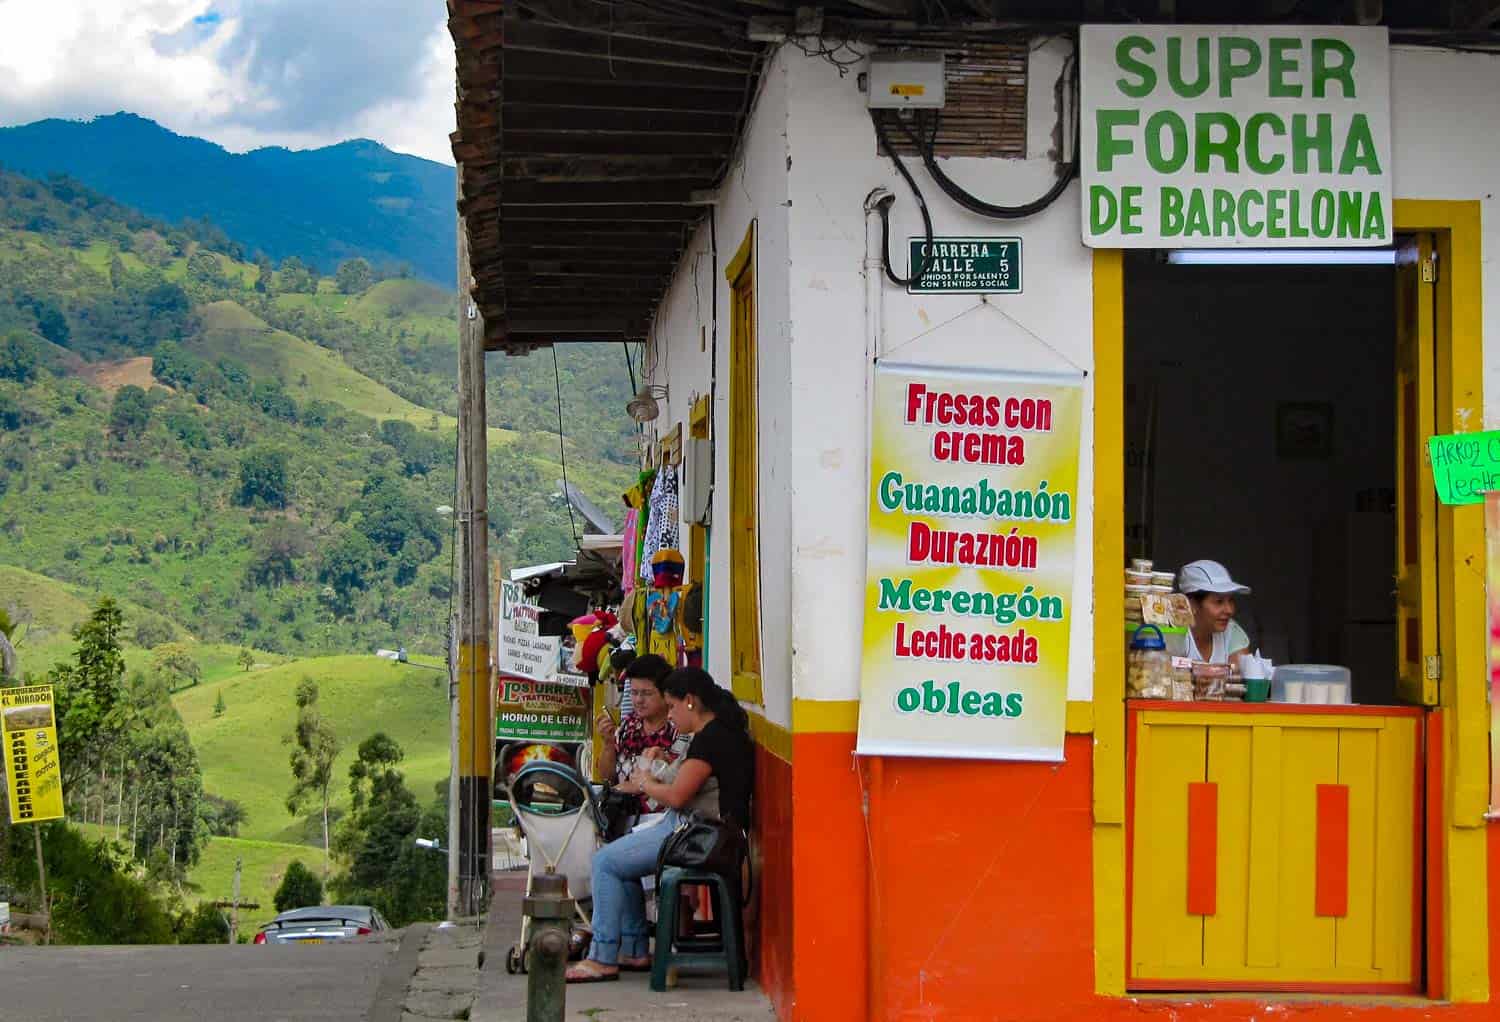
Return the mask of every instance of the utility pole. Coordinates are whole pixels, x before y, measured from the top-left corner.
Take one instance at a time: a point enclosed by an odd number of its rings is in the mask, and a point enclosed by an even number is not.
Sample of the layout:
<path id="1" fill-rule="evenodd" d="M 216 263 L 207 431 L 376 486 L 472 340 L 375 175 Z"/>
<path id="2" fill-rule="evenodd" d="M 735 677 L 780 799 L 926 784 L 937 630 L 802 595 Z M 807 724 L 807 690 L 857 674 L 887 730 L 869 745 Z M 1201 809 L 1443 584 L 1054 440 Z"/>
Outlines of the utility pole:
<path id="1" fill-rule="evenodd" d="M 237 944 L 239 923 L 239 908 L 241 888 L 242 858 L 237 855 L 232 887 L 232 904 L 230 924 L 230 938 L 228 942 L 232 945 Z"/>
<path id="2" fill-rule="evenodd" d="M 460 918 L 459 907 L 460 886 L 459 877 L 459 814 L 460 790 L 458 766 L 459 728 L 459 705 L 458 658 L 459 640 L 458 627 L 459 615 L 456 610 L 450 619 L 448 650 L 449 681 L 448 694 L 450 709 L 449 731 L 450 745 L 450 773 L 448 795 L 447 879 L 446 918 L 451 921 Z"/>
<path id="3" fill-rule="evenodd" d="M 459 829 L 458 842 L 460 915 L 479 915 L 487 901 L 490 869 L 490 816 L 494 735 L 490 693 L 489 600 L 487 526 L 487 477 L 484 327 L 473 298 L 466 224 L 461 216 L 458 220 L 459 313 L 457 514 L 459 522 L 460 603 L 458 629 L 458 723 Z M 463 166 L 459 165 L 457 176 L 462 199 Z"/>

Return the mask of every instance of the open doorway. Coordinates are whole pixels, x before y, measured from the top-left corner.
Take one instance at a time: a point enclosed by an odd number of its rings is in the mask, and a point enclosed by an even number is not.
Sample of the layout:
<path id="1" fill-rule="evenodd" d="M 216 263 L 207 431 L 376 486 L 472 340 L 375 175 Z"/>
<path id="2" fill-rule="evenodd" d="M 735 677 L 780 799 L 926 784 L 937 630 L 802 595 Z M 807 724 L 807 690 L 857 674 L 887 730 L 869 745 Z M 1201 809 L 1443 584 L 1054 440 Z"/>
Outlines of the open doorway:
<path id="1" fill-rule="evenodd" d="M 1393 265 L 1181 265 L 1156 252 L 1130 252 L 1125 256 L 1125 348 L 1126 554 L 1172 571 L 1200 557 L 1219 562 L 1253 593 L 1240 599 L 1235 615 L 1254 649 L 1276 662 L 1338 664 L 1350 669 L 1355 703 L 1395 704 L 1399 671 L 1397 640 L 1397 268 Z"/>

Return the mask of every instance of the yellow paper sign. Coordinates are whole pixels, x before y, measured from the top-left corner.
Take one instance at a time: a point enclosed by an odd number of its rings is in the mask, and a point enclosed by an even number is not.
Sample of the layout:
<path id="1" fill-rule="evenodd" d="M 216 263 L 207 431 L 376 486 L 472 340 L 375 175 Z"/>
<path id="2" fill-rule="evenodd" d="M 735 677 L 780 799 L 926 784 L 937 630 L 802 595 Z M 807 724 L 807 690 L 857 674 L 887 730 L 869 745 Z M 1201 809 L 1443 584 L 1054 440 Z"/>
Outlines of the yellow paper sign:
<path id="1" fill-rule="evenodd" d="M 19 688 L 0 689 L 0 732 L 3 736 L 8 797 L 11 823 L 35 823 L 64 817 L 61 770 L 53 705 L 53 689 L 49 686 L 31 686 Z"/>
<path id="2" fill-rule="evenodd" d="M 1082 395 L 1081 376 L 1006 374 L 883 365 L 877 370 L 872 418 L 867 568 L 858 753 L 877 755 L 1061 761 L 1063 753 L 1075 552 Z"/>

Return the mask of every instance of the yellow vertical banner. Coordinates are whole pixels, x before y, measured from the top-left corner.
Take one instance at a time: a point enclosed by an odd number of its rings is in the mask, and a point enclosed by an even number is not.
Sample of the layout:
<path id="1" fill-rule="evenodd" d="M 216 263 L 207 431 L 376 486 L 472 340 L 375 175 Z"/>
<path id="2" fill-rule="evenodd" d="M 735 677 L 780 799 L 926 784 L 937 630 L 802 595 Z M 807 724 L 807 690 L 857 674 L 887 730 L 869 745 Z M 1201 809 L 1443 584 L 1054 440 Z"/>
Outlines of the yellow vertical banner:
<path id="1" fill-rule="evenodd" d="M 1062 761 L 1071 624 L 1083 391 L 1081 374 L 1006 373 L 882 364 L 876 370 L 871 422 L 868 533 L 858 753 L 872 755 Z"/>
<path id="2" fill-rule="evenodd" d="M 0 729 L 3 733 L 7 788 L 11 823 L 33 823 L 62 818 L 64 814 L 60 756 L 58 749 L 52 686 L 30 686 L 18 688 L 0 689 Z"/>

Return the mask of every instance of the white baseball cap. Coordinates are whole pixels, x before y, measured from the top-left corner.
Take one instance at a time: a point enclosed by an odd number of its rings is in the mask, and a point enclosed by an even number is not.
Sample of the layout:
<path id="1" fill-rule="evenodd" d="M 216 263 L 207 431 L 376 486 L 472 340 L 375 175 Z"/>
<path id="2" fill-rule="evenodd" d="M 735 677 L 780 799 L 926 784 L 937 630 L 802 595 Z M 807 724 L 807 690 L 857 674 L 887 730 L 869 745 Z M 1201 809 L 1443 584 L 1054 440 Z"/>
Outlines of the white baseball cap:
<path id="1" fill-rule="evenodd" d="M 1183 593 L 1207 592 L 1221 594 L 1247 595 L 1251 592 L 1250 588 L 1234 581 L 1223 564 L 1210 560 L 1196 560 L 1182 567 L 1178 576 L 1178 590 Z"/>

